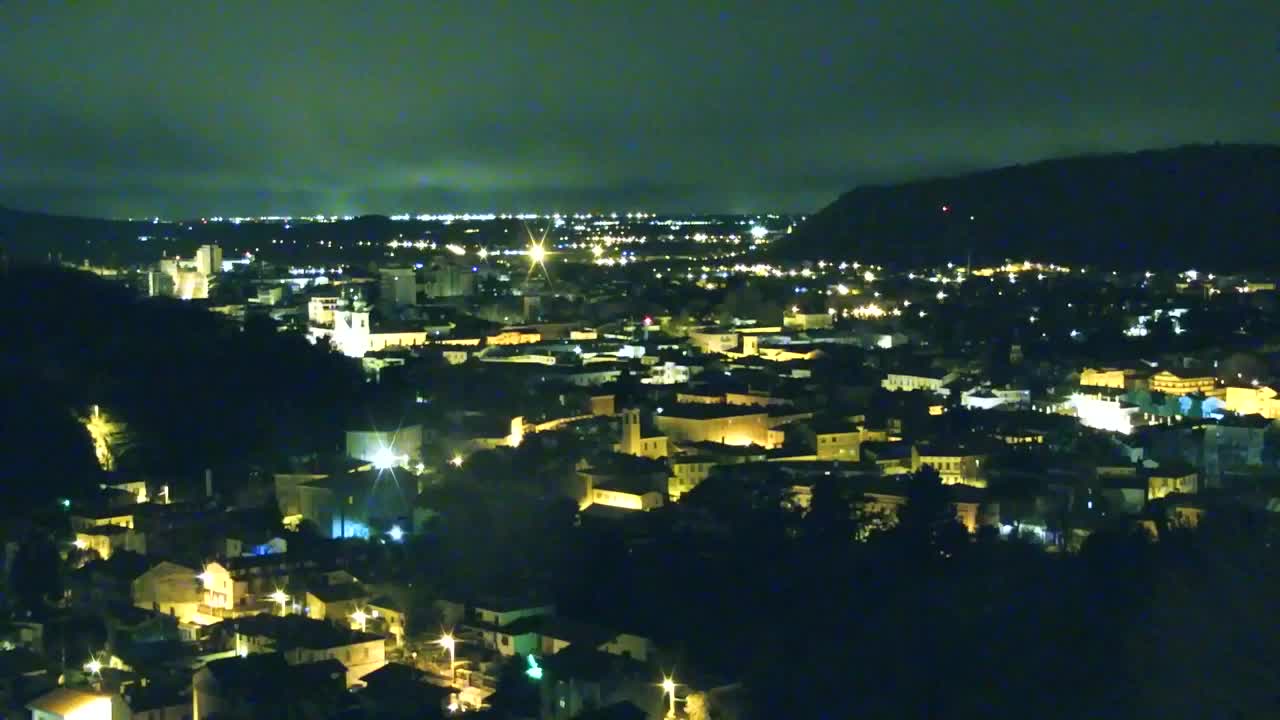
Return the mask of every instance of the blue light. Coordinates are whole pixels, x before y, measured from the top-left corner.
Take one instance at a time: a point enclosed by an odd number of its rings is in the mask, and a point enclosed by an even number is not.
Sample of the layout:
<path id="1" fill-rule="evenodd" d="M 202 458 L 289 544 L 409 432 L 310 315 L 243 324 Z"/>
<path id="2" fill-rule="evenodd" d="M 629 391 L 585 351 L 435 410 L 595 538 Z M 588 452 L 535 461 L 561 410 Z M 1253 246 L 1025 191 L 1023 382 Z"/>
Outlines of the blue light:
<path id="1" fill-rule="evenodd" d="M 526 676 L 533 680 L 541 680 L 543 676 L 543 670 L 538 663 L 536 657 L 532 655 L 526 656 L 528 666 L 525 672 Z"/>

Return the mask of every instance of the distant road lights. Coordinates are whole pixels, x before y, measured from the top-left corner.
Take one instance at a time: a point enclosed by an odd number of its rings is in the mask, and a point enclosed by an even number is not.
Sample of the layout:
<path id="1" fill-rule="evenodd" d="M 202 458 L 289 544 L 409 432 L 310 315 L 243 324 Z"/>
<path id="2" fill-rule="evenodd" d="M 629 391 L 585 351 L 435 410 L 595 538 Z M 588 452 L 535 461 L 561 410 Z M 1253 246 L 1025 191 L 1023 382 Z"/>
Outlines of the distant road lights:
<path id="1" fill-rule="evenodd" d="M 605 251 L 603 247 L 599 245 L 592 245 L 591 252 L 594 257 L 598 259 L 602 257 Z"/>
<path id="2" fill-rule="evenodd" d="M 480 248 L 477 252 L 477 256 L 482 260 L 486 260 L 490 253 L 486 248 Z"/>
<path id="3" fill-rule="evenodd" d="M 758 240 L 765 238 L 768 234 L 768 230 L 766 228 L 757 225 L 752 227 L 750 230 L 750 234 L 753 239 Z"/>
<path id="4" fill-rule="evenodd" d="M 405 534 L 404 530 L 398 525 L 393 525 L 388 531 L 388 535 L 392 541 L 398 543 L 403 541 Z"/>
<path id="5" fill-rule="evenodd" d="M 869 283 L 873 282 L 877 279 L 875 275 L 872 271 L 868 270 L 864 272 L 863 277 L 864 281 Z"/>
<path id="6" fill-rule="evenodd" d="M 936 299 L 939 301 L 943 301 L 947 298 L 947 294 L 943 291 L 939 290 L 936 295 Z"/>
<path id="7" fill-rule="evenodd" d="M 450 459 L 449 463 L 456 468 L 462 467 L 464 463 L 464 457 L 460 454 L 455 453 Z"/>

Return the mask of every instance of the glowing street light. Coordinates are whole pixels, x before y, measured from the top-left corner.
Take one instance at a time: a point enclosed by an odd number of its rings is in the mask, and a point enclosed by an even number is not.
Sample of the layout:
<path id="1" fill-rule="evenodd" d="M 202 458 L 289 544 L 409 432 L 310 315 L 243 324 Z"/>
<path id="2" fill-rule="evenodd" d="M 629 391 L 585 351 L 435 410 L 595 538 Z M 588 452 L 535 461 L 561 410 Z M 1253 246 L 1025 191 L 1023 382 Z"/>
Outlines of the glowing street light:
<path id="1" fill-rule="evenodd" d="M 388 535 L 393 542 L 402 542 L 405 534 L 404 530 L 398 525 L 393 525 L 388 531 Z"/>
<path id="2" fill-rule="evenodd" d="M 676 718 L 676 713 L 675 707 L 676 699 L 676 692 L 677 684 L 671 676 L 664 676 L 663 680 L 660 686 L 663 692 L 669 699 L 667 718 Z"/>
<path id="3" fill-rule="evenodd" d="M 542 242 L 537 242 L 529 245 L 526 252 L 531 262 L 535 265 L 543 265 L 546 257 L 546 249 Z"/>
<path id="4" fill-rule="evenodd" d="M 445 632 L 436 642 L 436 644 L 447 650 L 450 657 L 450 678 L 451 682 L 456 681 L 456 649 L 457 641 L 451 632 Z"/>
<path id="5" fill-rule="evenodd" d="M 278 588 L 268 596 L 269 599 L 280 607 L 281 616 L 287 615 L 287 609 L 290 599 L 289 595 L 282 590 Z"/>
<path id="6" fill-rule="evenodd" d="M 460 454 L 455 453 L 450 460 L 450 464 L 457 468 L 463 467 L 464 462 L 464 457 Z"/>
<path id="7" fill-rule="evenodd" d="M 360 609 L 358 609 L 351 614 L 351 618 L 356 624 L 359 630 L 363 632 L 367 629 L 367 620 L 369 619 L 369 615 Z"/>
<path id="8" fill-rule="evenodd" d="M 372 454 L 371 461 L 376 470 L 387 470 L 395 467 L 399 465 L 406 459 L 405 456 L 398 456 L 391 448 L 385 447 L 380 447 Z"/>
<path id="9" fill-rule="evenodd" d="M 84 665 L 84 670 L 91 675 L 100 676 L 103 666 L 102 662 L 95 657 L 92 657 L 90 661 Z"/>

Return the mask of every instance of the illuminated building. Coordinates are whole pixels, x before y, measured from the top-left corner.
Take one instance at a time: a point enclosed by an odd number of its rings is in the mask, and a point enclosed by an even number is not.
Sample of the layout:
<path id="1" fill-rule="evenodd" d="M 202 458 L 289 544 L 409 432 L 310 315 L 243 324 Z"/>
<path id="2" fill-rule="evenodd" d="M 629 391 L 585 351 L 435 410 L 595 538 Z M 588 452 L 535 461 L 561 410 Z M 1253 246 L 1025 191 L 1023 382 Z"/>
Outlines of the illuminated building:
<path id="1" fill-rule="evenodd" d="M 1199 475 L 1192 467 L 1175 465 L 1150 471 L 1147 480 L 1146 500 L 1156 500 L 1175 493 L 1184 494 L 1193 494 L 1197 492 L 1199 487 Z"/>
<path id="2" fill-rule="evenodd" d="M 367 616 L 372 614 L 365 608 L 373 595 L 360 583 L 341 583 L 312 588 L 305 593 L 304 603 L 307 618 L 322 619 L 341 624 L 348 624 L 353 614 L 362 609 Z"/>
<path id="3" fill-rule="evenodd" d="M 945 386 L 957 377 L 953 374 L 940 372 L 916 373 L 897 373 L 889 372 L 880 384 L 883 388 L 890 391 L 917 391 L 940 392 Z"/>
<path id="4" fill-rule="evenodd" d="M 821 461 L 836 461 L 857 462 L 860 457 L 860 449 L 863 434 L 860 429 L 854 428 L 841 429 L 835 428 L 814 429 L 814 441 L 817 459 Z"/>
<path id="5" fill-rule="evenodd" d="M 227 568 L 217 562 L 213 562 L 206 565 L 197 577 L 200 584 L 202 595 L 201 599 L 204 606 L 214 610 L 230 610 L 239 605 L 245 594 L 243 582 L 238 589 L 237 584 Z"/>
<path id="6" fill-rule="evenodd" d="M 207 299 L 216 276 L 222 272 L 222 252 L 218 245 L 204 245 L 197 249 L 195 257 L 191 259 L 167 258 L 160 261 L 158 265 L 159 274 L 167 276 L 167 281 L 148 274 L 148 293 L 153 296 L 166 295 L 185 300 L 198 299 Z"/>
<path id="7" fill-rule="evenodd" d="M 999 388 L 981 387 L 961 393 L 961 405 L 967 408 L 984 410 L 1002 406 L 1006 409 L 1012 407 L 1024 407 L 1030 405 L 1030 390 L 1014 388 Z"/>
<path id="8" fill-rule="evenodd" d="M 581 486 L 576 498 L 581 509 L 597 505 L 629 510 L 647 511 L 662 506 L 668 483 L 669 470 L 663 462 L 643 457 L 620 454 L 611 454 L 579 462 L 577 469 L 577 476 Z"/>
<path id="9" fill-rule="evenodd" d="M 135 525 L 133 511 L 127 511 L 123 508 L 112 508 L 82 509 L 78 507 L 71 515 L 70 522 L 74 531 L 85 531 L 110 526 L 116 526 L 133 529 Z"/>
<path id="10" fill-rule="evenodd" d="M 611 394 L 609 395 L 603 395 L 593 396 L 589 398 L 590 407 L 590 411 L 593 416 L 609 416 L 615 414 L 616 410 L 616 396 Z"/>
<path id="11" fill-rule="evenodd" d="M 213 244 L 199 246 L 194 259 L 195 271 L 206 276 L 211 276 L 222 272 L 223 254 L 220 246 Z"/>
<path id="12" fill-rule="evenodd" d="M 627 510 L 647 511 L 663 506 L 663 493 L 653 488 L 651 483 L 640 481 L 623 483 L 615 481 L 606 486 L 592 486 L 589 504 L 611 507 Z"/>
<path id="13" fill-rule="evenodd" d="M 362 357 L 366 354 L 399 347 L 417 347 L 427 344 L 430 333 L 424 329 L 399 329 L 379 328 L 376 332 L 371 326 L 371 313 L 364 303 L 357 301 L 346 305 L 340 304 L 334 311 L 333 327 L 331 331 L 318 327 L 311 328 L 310 334 L 314 342 L 326 337 L 331 338 L 334 346 L 339 352 L 350 357 Z"/>
<path id="14" fill-rule="evenodd" d="M 717 464 L 712 458 L 700 456 L 689 456 L 673 459 L 670 464 L 672 474 L 668 481 L 668 495 L 672 501 L 677 501 L 684 494 L 690 491 L 708 477 L 711 471 Z"/>
<path id="15" fill-rule="evenodd" d="M 1161 392 L 1172 395 L 1186 395 L 1198 392 L 1207 394 L 1213 391 L 1217 385 L 1216 379 L 1212 374 L 1200 373 L 1175 372 L 1167 370 L 1163 370 L 1153 375 L 1149 380 L 1149 386 L 1152 391 Z"/>
<path id="16" fill-rule="evenodd" d="M 332 327 L 334 323 L 334 313 L 339 303 L 337 296 L 316 296 L 309 299 L 308 304 L 308 322 L 310 326 Z"/>
<path id="17" fill-rule="evenodd" d="M 1144 423 L 1140 407 L 1123 401 L 1121 398 L 1100 394 L 1088 394 L 1078 393 L 1071 396 L 1069 404 L 1083 425 L 1092 428 L 1125 434 L 1129 434 Z"/>
<path id="18" fill-rule="evenodd" d="M 336 660 L 346 667 L 346 686 L 353 684 L 366 674 L 383 667 L 386 663 L 384 637 L 366 632 L 345 628 L 323 620 L 306 618 L 298 615 L 278 616 L 266 614 L 259 614 L 230 621 L 234 630 L 236 646 L 244 649 L 248 656 L 263 653 L 280 653 L 288 665 L 300 665 L 327 660 Z"/>
<path id="19" fill-rule="evenodd" d="M 163 560 L 135 579 L 131 585 L 131 594 L 134 605 L 173 616 L 183 623 L 196 623 L 203 597 L 203 590 L 198 580 L 201 570 Z"/>
<path id="20" fill-rule="evenodd" d="M 501 332 L 484 338 L 488 346 L 503 346 L 529 344 L 541 342 L 542 334 L 532 329 L 522 328 L 507 328 Z"/>
<path id="21" fill-rule="evenodd" d="M 692 375 L 688 366 L 668 361 L 648 368 L 649 375 L 641 379 L 641 384 L 670 385 L 688 383 Z"/>
<path id="22" fill-rule="evenodd" d="M 688 336 L 690 344 L 704 353 L 713 354 L 719 354 L 729 352 L 739 348 L 739 333 L 732 331 L 725 331 L 713 329 L 691 331 Z"/>
<path id="23" fill-rule="evenodd" d="M 646 437 L 643 433 L 640 410 L 630 409 L 622 412 L 621 427 L 621 440 L 615 449 L 622 454 L 653 459 L 661 459 L 667 457 L 669 453 L 667 437 L 660 434 L 653 434 Z"/>
<path id="24" fill-rule="evenodd" d="M 1106 388 L 1125 390 L 1135 374 L 1133 370 L 1110 368 L 1084 368 L 1080 374 L 1079 386 L 1083 387 Z"/>
<path id="25" fill-rule="evenodd" d="M 330 538 L 369 538 L 376 528 L 388 528 L 399 523 L 403 528 L 408 525 L 406 520 L 412 513 L 408 500 L 416 490 L 417 482 L 407 469 L 394 467 L 382 470 L 375 469 L 355 474 L 332 476 L 296 485 L 299 516 L 314 524 L 320 535 Z"/>
<path id="26" fill-rule="evenodd" d="M 108 559 L 118 550 L 133 552 L 146 555 L 146 540 L 144 534 L 130 528 L 113 525 L 103 525 L 76 532 L 75 545 L 78 549 L 95 551 L 103 560 Z"/>
<path id="27" fill-rule="evenodd" d="M 1245 387 L 1229 386 L 1225 389 L 1225 410 L 1241 415 L 1258 415 L 1271 420 L 1280 419 L 1280 394 L 1275 387 L 1263 385 Z"/>
<path id="28" fill-rule="evenodd" d="M 829 329 L 833 327 L 834 321 L 834 315 L 828 312 L 812 313 L 806 313 L 793 310 L 783 314 L 783 328 L 797 330 L 808 330 Z"/>
<path id="29" fill-rule="evenodd" d="M 943 484 L 948 485 L 960 484 L 975 487 L 986 487 L 987 482 L 985 465 L 989 465 L 986 455 L 957 448 L 927 447 L 919 448 L 915 461 L 917 470 L 927 464 L 937 471 Z"/>
<path id="30" fill-rule="evenodd" d="M 65 687 L 60 687 L 49 692 L 32 701 L 25 707 L 31 711 L 31 720 L 113 720 L 113 697 L 108 695 Z"/>
<path id="31" fill-rule="evenodd" d="M 682 404 L 666 408 L 654 418 L 659 431 L 676 443 L 712 442 L 730 445 L 758 445 L 765 448 L 771 448 L 781 444 L 784 434 L 780 431 L 773 430 L 768 412 L 755 408 L 747 408 L 724 405 Z"/>

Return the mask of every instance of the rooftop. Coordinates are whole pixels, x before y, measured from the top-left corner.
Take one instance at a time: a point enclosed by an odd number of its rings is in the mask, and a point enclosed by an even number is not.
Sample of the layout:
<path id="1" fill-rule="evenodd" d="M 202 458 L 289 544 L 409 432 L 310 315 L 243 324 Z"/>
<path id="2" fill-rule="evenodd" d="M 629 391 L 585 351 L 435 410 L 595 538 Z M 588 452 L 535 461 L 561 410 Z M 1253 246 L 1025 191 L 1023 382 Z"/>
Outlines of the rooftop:
<path id="1" fill-rule="evenodd" d="M 250 636 L 268 637 L 275 641 L 277 650 L 283 651 L 295 648 L 326 649 L 383 639 L 380 635 L 341 628 L 331 623 L 320 620 L 315 620 L 295 615 L 281 617 L 265 614 L 260 614 L 226 622 L 238 633 Z"/>
<path id="2" fill-rule="evenodd" d="M 765 416 L 769 413 L 766 408 L 761 407 L 720 404 L 709 404 L 694 403 L 690 404 L 677 404 L 665 407 L 658 417 L 670 417 L 684 419 L 704 420 L 755 415 Z"/>
<path id="3" fill-rule="evenodd" d="M 317 587 L 309 589 L 308 593 L 314 596 L 322 602 L 327 603 L 343 602 L 347 601 L 365 599 L 370 597 L 369 591 L 362 585 L 358 583 L 344 583 Z"/>

